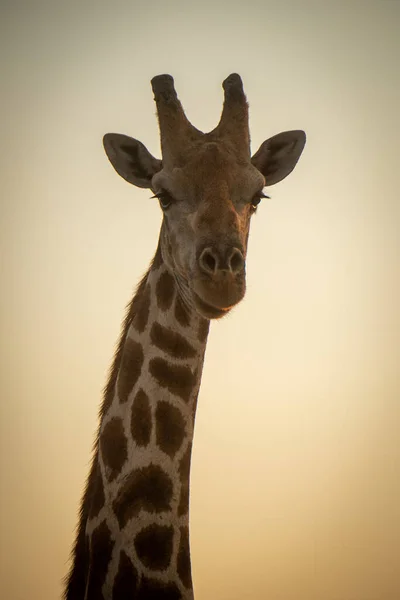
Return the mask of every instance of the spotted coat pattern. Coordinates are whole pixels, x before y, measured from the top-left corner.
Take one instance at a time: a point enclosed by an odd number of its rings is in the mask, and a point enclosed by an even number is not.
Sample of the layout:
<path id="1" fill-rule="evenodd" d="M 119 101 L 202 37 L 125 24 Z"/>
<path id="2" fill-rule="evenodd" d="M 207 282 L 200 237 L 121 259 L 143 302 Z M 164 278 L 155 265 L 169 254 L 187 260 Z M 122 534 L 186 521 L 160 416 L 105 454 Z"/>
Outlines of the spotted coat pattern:
<path id="1" fill-rule="evenodd" d="M 84 539 L 81 550 L 86 554 L 87 571 L 86 588 L 82 596 L 69 594 L 67 600 L 82 598 L 86 600 L 123 600 L 127 598 L 147 600 L 189 600 L 193 599 L 189 546 L 189 487 L 190 463 L 195 413 L 208 329 L 208 320 L 187 310 L 178 295 L 173 278 L 158 255 L 140 285 L 122 334 L 117 370 L 113 388 L 107 390 L 94 457 L 93 467 L 82 509 L 81 527 Z"/>

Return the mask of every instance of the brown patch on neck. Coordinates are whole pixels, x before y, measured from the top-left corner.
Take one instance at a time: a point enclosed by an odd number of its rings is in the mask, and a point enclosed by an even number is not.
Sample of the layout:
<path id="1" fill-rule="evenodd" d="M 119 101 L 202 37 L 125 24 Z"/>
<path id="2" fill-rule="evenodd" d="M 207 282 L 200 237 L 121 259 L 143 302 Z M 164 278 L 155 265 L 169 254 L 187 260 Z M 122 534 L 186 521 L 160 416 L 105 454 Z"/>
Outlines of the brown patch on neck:
<path id="1" fill-rule="evenodd" d="M 105 521 L 103 521 L 92 534 L 91 539 L 91 559 L 86 596 L 87 599 L 102 598 L 102 588 L 105 581 L 114 546 L 109 529 Z"/>
<path id="2" fill-rule="evenodd" d="M 180 516 L 188 513 L 189 509 L 189 484 L 190 472 L 191 458 L 192 446 L 190 443 L 185 453 L 180 462 L 179 471 L 181 482 L 181 488 L 180 501 L 178 509 L 178 513 Z"/>
<path id="3" fill-rule="evenodd" d="M 146 567 L 152 570 L 165 570 L 169 565 L 172 558 L 174 530 L 172 526 L 154 524 L 153 523 L 140 531 L 137 535 L 134 542 L 136 552 L 139 559 Z"/>
<path id="4" fill-rule="evenodd" d="M 128 555 L 122 550 L 120 553 L 118 570 L 113 587 L 113 600 L 115 600 L 129 596 L 133 597 L 134 599 L 139 579 L 139 576 Z"/>
<path id="5" fill-rule="evenodd" d="M 179 576 L 182 582 L 187 589 L 192 589 L 191 566 L 190 556 L 189 535 L 189 531 L 188 527 L 180 527 L 180 542 L 178 555 L 177 560 L 177 568 Z"/>
<path id="6" fill-rule="evenodd" d="M 195 348 L 180 334 L 168 328 L 164 327 L 156 321 L 153 323 L 150 334 L 152 343 L 161 350 L 173 357 L 181 359 L 193 358 L 197 352 Z"/>
<path id="7" fill-rule="evenodd" d="M 202 318 L 199 323 L 198 336 L 199 341 L 204 343 L 206 341 L 208 334 L 209 330 L 210 322 L 208 319 Z"/>
<path id="8" fill-rule="evenodd" d="M 138 446 L 147 446 L 150 441 L 152 428 L 152 421 L 150 403 L 148 396 L 141 387 L 136 394 L 132 407 L 131 418 L 131 434 L 134 441 Z"/>
<path id="9" fill-rule="evenodd" d="M 179 324 L 185 327 L 189 326 L 190 322 L 190 314 L 188 310 L 184 304 L 178 292 L 176 296 L 175 305 L 175 317 Z"/>
<path id="10" fill-rule="evenodd" d="M 114 417 L 106 425 L 100 435 L 100 447 L 103 460 L 107 473 L 107 477 L 111 482 L 119 474 L 127 458 L 127 441 L 124 432 L 123 423 L 120 418 Z"/>
<path id="11" fill-rule="evenodd" d="M 150 360 L 149 365 L 149 370 L 151 374 L 160 386 L 167 389 L 173 394 L 179 397 L 186 402 L 189 402 L 190 397 L 196 382 L 196 378 L 189 367 L 185 366 L 175 365 L 159 357 L 155 357 Z"/>
<path id="12" fill-rule="evenodd" d="M 95 518 L 103 507 L 105 502 L 104 490 L 102 476 L 100 468 L 98 463 L 98 459 L 97 454 L 94 459 L 93 471 L 93 475 L 91 478 L 91 483 L 92 493 L 90 502 L 89 519 Z"/>
<path id="13" fill-rule="evenodd" d="M 171 510 L 171 502 L 173 495 L 173 483 L 168 474 L 158 465 L 150 464 L 149 466 L 133 470 L 126 479 L 124 484 L 120 489 L 116 498 L 113 503 L 113 509 L 121 529 L 123 528 L 130 519 L 137 516 L 141 510 L 151 513 L 160 513 Z"/>
<path id="14" fill-rule="evenodd" d="M 156 285 L 156 290 L 157 304 L 159 308 L 163 311 L 167 311 L 171 306 L 173 298 L 175 291 L 175 283 L 172 275 L 167 270 L 161 273 Z"/>
<path id="15" fill-rule="evenodd" d="M 124 351 L 117 384 L 118 392 L 120 403 L 123 403 L 127 402 L 128 398 L 140 376 L 144 360 L 144 352 L 141 344 L 128 337 L 125 342 Z"/>
<path id="16" fill-rule="evenodd" d="M 150 285 L 145 285 L 143 292 L 141 296 L 139 305 L 138 307 L 138 311 L 133 320 L 133 323 L 138 333 L 143 333 L 147 325 L 148 320 L 150 311 L 151 297 L 150 292 L 151 294 Z"/>
<path id="17" fill-rule="evenodd" d="M 157 405 L 155 414 L 156 420 L 156 438 L 157 444 L 161 450 L 173 458 L 181 446 L 185 437 L 186 433 L 185 421 L 183 416 L 179 409 L 167 402 L 163 401 L 159 401 Z"/>
<path id="18" fill-rule="evenodd" d="M 141 579 L 136 600 L 182 600 L 182 595 L 178 587 L 172 582 L 168 582 L 166 583 L 157 579 L 148 578 L 144 576 Z"/>

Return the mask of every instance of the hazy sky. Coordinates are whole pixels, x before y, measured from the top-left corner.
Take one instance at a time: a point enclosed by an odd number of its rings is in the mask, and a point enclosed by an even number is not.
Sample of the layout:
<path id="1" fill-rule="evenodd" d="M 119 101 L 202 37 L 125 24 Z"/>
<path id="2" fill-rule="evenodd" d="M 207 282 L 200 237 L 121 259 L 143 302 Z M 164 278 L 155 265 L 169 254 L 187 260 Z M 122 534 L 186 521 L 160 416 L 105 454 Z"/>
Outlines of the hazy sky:
<path id="1" fill-rule="evenodd" d="M 241 74 L 249 102 L 253 151 L 266 138 L 283 130 L 303 128 L 308 136 L 305 152 L 292 175 L 269 191 L 272 199 L 264 202 L 253 220 L 248 261 L 248 292 L 245 300 L 224 321 L 212 324 L 199 402 L 192 467 L 191 544 L 196 600 L 397 600 L 400 596 L 400 433 L 399 207 L 397 177 L 399 168 L 400 44 L 400 3 L 395 1 L 355 2 L 251 1 L 229 2 L 28 1 L 2 2 L 0 22 L 2 76 L 1 213 L 1 475 L 0 596 L 9 600 L 52 600 L 60 595 L 97 422 L 98 405 L 126 304 L 155 251 L 161 217 L 157 201 L 118 178 L 105 157 L 100 138 L 108 131 L 124 132 L 143 141 L 152 153 L 159 156 L 159 140 L 150 80 L 155 74 L 171 73 L 188 117 L 198 129 L 211 130 L 218 122 L 222 106 L 222 80 L 233 71 Z"/>

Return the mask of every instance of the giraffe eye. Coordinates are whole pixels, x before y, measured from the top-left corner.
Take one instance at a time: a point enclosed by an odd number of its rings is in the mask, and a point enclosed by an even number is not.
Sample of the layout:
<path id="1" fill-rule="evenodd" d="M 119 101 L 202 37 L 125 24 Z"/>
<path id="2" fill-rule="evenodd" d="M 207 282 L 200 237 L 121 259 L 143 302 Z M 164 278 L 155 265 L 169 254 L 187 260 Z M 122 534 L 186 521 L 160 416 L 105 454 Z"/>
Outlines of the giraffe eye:
<path id="1" fill-rule="evenodd" d="M 253 211 L 254 212 L 261 201 L 262 198 L 270 198 L 261 191 L 259 192 L 257 192 L 251 201 L 251 208 Z"/>
<path id="2" fill-rule="evenodd" d="M 161 208 L 164 210 L 168 209 L 171 204 L 172 204 L 173 200 L 172 196 L 165 190 L 160 190 L 162 191 L 158 192 L 153 196 L 150 198 L 157 198 L 159 201 Z"/>

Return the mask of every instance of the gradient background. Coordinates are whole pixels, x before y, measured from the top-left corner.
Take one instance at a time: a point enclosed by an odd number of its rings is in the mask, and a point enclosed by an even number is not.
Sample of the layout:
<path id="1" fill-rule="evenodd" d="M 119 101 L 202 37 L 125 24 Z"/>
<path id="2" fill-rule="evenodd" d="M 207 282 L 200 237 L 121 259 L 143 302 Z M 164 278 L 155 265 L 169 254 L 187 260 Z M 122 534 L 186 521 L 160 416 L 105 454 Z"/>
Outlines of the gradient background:
<path id="1" fill-rule="evenodd" d="M 253 221 L 248 261 L 248 294 L 230 317 L 212 325 L 198 410 L 192 470 L 191 541 L 196 600 L 398 600 L 400 593 L 399 227 L 400 219 L 397 184 L 399 165 L 399 115 L 400 3 L 395 1 L 357 2 L 248 1 L 232 2 L 60 2 L 3 2 L 1 12 L 2 109 L 1 160 L 1 511 L 1 597 L 7 600 L 46 600 L 59 599 L 96 426 L 98 407 L 126 303 L 155 251 L 161 215 L 149 192 L 128 185 L 114 173 L 104 154 L 100 140 L 106 131 L 127 133 L 143 141 L 152 153 L 159 155 L 159 140 L 150 80 L 156 73 L 171 72 L 188 116 L 199 129 L 211 130 L 218 122 L 222 106 L 222 81 L 230 72 L 240 72 L 249 98 L 253 152 L 265 138 L 286 129 L 305 128 L 309 139 L 303 156 L 291 177 L 270 190 L 273 199 L 263 202 Z"/>

